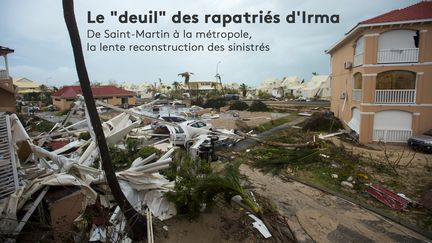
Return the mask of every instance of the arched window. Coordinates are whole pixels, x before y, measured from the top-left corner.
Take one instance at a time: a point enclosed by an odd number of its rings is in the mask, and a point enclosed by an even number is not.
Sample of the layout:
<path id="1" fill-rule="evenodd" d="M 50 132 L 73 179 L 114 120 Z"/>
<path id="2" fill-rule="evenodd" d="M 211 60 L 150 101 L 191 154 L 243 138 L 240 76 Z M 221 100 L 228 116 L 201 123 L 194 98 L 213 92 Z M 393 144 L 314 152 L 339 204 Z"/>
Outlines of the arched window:
<path id="1" fill-rule="evenodd" d="M 354 81 L 353 85 L 353 89 L 362 89 L 362 74 L 358 72 L 354 74 L 353 81 Z"/>
<path id="2" fill-rule="evenodd" d="M 388 71 L 380 73 L 377 76 L 376 87 L 377 90 L 398 89 L 415 89 L 416 77 L 416 73 L 408 71 L 396 70 L 394 71 Z"/>

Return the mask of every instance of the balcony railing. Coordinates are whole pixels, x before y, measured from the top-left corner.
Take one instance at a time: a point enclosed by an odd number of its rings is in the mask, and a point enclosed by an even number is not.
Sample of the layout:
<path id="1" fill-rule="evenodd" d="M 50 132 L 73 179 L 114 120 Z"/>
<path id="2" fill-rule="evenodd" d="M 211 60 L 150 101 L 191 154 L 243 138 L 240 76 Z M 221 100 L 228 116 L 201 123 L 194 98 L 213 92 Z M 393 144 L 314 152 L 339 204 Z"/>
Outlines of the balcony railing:
<path id="1" fill-rule="evenodd" d="M 361 89 L 353 89 L 352 92 L 352 100 L 357 101 L 361 101 L 362 91 Z"/>
<path id="2" fill-rule="evenodd" d="M 418 48 L 401 48 L 397 49 L 384 49 L 378 50 L 378 54 L 377 63 L 403 63 L 418 62 L 418 58 L 419 50 Z"/>
<path id="3" fill-rule="evenodd" d="M 0 80 L 3 79 L 9 79 L 7 70 L 3 69 L 0 69 Z"/>
<path id="4" fill-rule="evenodd" d="M 393 89 L 391 90 L 376 90 L 375 93 L 375 103 L 404 103 L 415 103 L 416 95 L 416 90 L 414 89 L 407 89 L 399 90 Z"/>
<path id="5" fill-rule="evenodd" d="M 412 134 L 412 130 L 401 130 L 381 129 L 374 129 L 373 132 L 373 141 L 382 142 L 405 142 L 410 138 Z"/>
<path id="6" fill-rule="evenodd" d="M 359 53 L 355 55 L 354 56 L 353 66 L 355 67 L 356 66 L 362 65 L 363 63 L 363 52 Z"/>

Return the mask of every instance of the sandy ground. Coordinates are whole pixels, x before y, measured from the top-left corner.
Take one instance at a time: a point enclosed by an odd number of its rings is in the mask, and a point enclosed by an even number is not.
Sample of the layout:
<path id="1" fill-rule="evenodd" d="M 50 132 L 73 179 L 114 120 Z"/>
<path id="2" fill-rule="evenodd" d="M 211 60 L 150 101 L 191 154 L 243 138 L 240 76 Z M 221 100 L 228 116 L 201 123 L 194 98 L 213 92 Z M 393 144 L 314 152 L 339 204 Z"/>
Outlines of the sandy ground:
<path id="1" fill-rule="evenodd" d="M 398 224 L 391 222 L 376 214 L 337 197 L 322 192 L 318 190 L 296 182 L 286 182 L 277 177 L 263 174 L 257 170 L 252 170 L 248 165 L 242 164 L 240 168 L 241 173 L 247 176 L 251 183 L 255 188 L 256 192 L 274 202 L 280 213 L 288 218 L 289 223 L 296 235 L 299 242 L 411 242 L 417 242 L 426 238 Z"/>
<path id="2" fill-rule="evenodd" d="M 246 215 L 245 210 L 234 204 L 231 205 L 226 203 L 222 200 L 218 200 L 212 209 L 201 214 L 199 218 L 192 220 L 180 217 L 176 217 L 162 222 L 158 221 L 154 221 L 154 236 L 155 242 L 174 243 L 215 243 L 224 242 L 228 243 L 241 242 L 249 243 L 258 242 L 272 242 L 272 239 L 264 239 L 260 233 L 256 229 L 252 227 L 252 221 L 250 217 Z"/>
<path id="3" fill-rule="evenodd" d="M 421 201 L 424 194 L 432 185 L 432 179 L 431 175 L 432 169 L 432 154 L 427 154 L 420 152 L 415 152 L 407 147 L 406 145 L 390 145 L 370 144 L 366 146 L 356 146 L 334 137 L 332 140 L 335 145 L 339 146 L 343 146 L 348 150 L 367 158 L 372 158 L 377 162 L 388 166 L 389 163 L 394 163 L 397 171 L 399 175 L 380 173 L 372 173 L 375 182 L 382 183 L 390 181 L 397 183 L 398 191 L 403 193 L 407 196 L 416 201 Z M 384 155 L 387 154 L 388 158 Z M 399 158 L 401 160 L 397 162 Z"/>

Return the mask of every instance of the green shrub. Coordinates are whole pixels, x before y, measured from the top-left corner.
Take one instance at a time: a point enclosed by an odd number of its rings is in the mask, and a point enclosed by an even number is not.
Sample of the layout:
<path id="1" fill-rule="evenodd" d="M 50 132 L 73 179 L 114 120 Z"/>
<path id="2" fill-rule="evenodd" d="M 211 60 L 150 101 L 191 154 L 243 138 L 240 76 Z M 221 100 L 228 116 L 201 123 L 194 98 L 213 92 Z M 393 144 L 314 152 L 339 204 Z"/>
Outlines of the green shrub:
<path id="1" fill-rule="evenodd" d="M 260 101 L 254 101 L 251 105 L 249 109 L 249 111 L 267 111 L 269 110 L 266 104 Z"/>
<path id="2" fill-rule="evenodd" d="M 239 111 L 247 110 L 249 107 L 250 106 L 246 103 L 242 101 L 238 101 L 238 100 L 236 101 L 230 105 L 230 110 L 241 110 Z"/>
<path id="3" fill-rule="evenodd" d="M 51 122 L 45 120 L 41 120 L 35 123 L 35 125 L 34 130 L 42 133 L 43 132 L 48 132 L 52 129 L 55 124 Z"/>
<path id="4" fill-rule="evenodd" d="M 151 155 L 151 154 L 156 153 L 158 155 L 162 154 L 161 153 L 161 151 L 156 148 L 149 146 L 143 146 L 145 147 L 141 147 L 134 155 L 134 159 L 140 157 L 144 159 Z"/>
<path id="5" fill-rule="evenodd" d="M 215 99 L 211 99 L 207 100 L 203 106 L 205 108 L 211 108 L 218 109 L 222 107 L 227 105 L 226 100 L 225 102 L 224 98 L 219 98 Z"/>
<path id="6" fill-rule="evenodd" d="M 91 136 L 89 132 L 83 132 L 82 134 L 81 132 L 78 138 L 84 140 L 88 140 L 92 137 Z"/>

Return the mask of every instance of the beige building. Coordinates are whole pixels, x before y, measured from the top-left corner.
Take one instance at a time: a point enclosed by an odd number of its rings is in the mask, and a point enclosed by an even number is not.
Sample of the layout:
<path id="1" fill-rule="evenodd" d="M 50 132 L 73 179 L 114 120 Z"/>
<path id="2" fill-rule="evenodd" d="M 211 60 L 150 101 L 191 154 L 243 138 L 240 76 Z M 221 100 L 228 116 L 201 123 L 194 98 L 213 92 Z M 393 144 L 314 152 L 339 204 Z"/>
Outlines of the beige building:
<path id="1" fill-rule="evenodd" d="M 189 89 L 190 86 L 190 91 L 191 95 L 195 95 L 199 94 L 201 95 L 206 94 L 214 90 L 222 91 L 222 87 L 219 82 L 215 81 L 189 81 L 189 85 L 183 84 L 183 86 L 185 89 Z"/>
<path id="2" fill-rule="evenodd" d="M 17 94 L 37 93 L 41 93 L 42 91 L 40 87 L 40 84 L 35 81 L 25 78 L 18 78 L 20 79 L 15 79 L 13 82 L 16 87 L 16 90 Z"/>
<path id="3" fill-rule="evenodd" d="M 14 52 L 15 51 L 6 47 L 0 46 L 0 56 L 3 57 L 4 63 L 3 67 L 0 66 L 0 112 L 16 112 L 15 87 L 14 89 L 14 87 L 12 79 L 9 75 L 9 71 L 8 64 L 7 55 Z"/>
<path id="4" fill-rule="evenodd" d="M 92 89 L 93 97 L 97 100 L 113 105 L 125 107 L 137 104 L 136 103 L 136 93 L 122 89 L 112 85 L 107 85 L 105 86 L 93 86 Z M 82 95 L 82 92 L 80 86 L 65 86 L 60 89 L 51 95 L 53 103 L 53 105 L 61 110 L 65 110 L 70 109 L 72 104 L 76 99 L 78 95 Z"/>
<path id="5" fill-rule="evenodd" d="M 402 9 L 395 10 L 359 23 L 346 34 L 343 39 L 332 46 L 327 52 L 331 57 L 331 109 L 346 125 L 359 134 L 359 141 L 364 144 L 378 141 L 391 142 L 405 142 L 412 135 L 420 134 L 432 128 L 432 2 L 424 1 Z"/>

